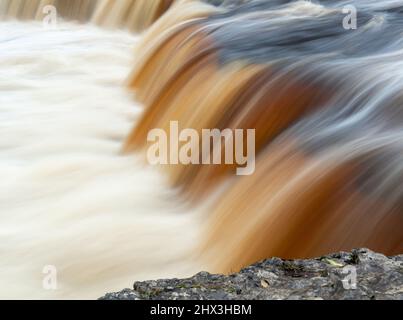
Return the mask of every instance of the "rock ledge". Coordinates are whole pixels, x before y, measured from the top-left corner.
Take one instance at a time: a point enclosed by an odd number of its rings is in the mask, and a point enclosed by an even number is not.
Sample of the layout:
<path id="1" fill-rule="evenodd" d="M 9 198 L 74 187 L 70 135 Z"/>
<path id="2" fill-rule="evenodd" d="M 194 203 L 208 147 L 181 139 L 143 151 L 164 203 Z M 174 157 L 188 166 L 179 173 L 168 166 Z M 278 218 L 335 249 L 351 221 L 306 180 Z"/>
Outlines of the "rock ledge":
<path id="1" fill-rule="evenodd" d="M 276 258 L 266 260 L 244 269 L 240 272 L 229 276 L 211 274 L 202 272 L 189 279 L 175 279 L 140 282 L 136 282 L 132 289 L 126 289 L 120 292 L 106 294 L 101 300 L 280 300 L 313 300 L 354 299 L 366 300 L 375 299 L 384 299 L 403 300 L 403 255 L 389 258 L 366 249 L 358 249 L 348 253 L 343 252 L 316 259 L 287 261 Z"/>

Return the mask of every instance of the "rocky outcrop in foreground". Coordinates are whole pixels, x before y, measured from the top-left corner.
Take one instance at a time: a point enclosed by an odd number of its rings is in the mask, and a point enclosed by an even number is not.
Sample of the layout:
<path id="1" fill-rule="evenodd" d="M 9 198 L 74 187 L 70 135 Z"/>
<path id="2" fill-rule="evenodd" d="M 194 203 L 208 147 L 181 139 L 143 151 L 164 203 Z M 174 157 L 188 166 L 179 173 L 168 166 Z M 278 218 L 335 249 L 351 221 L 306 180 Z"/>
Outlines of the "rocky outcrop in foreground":
<path id="1" fill-rule="evenodd" d="M 204 272 L 198 274 L 191 278 L 181 280 L 177 279 L 139 282 L 135 283 L 133 289 L 127 289 L 117 293 L 111 293 L 100 299 L 113 300 L 236 300 L 252 299 L 256 300 L 291 299 L 365 299 L 386 299 L 403 300 L 403 255 L 389 258 L 366 249 L 359 249 L 349 253 L 339 253 L 312 260 L 303 260 L 285 261 L 277 258 L 266 260 L 244 269 L 239 273 L 228 276 L 220 275 L 214 275 Z"/>

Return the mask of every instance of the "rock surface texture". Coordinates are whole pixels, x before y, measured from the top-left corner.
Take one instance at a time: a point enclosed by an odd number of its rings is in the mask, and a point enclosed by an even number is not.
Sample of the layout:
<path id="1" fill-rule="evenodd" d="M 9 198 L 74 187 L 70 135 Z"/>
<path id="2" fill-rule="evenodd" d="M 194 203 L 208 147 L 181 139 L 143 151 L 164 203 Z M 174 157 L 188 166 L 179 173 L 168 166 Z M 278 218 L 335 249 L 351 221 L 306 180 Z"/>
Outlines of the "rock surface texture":
<path id="1" fill-rule="evenodd" d="M 389 258 L 366 249 L 360 249 L 347 253 L 339 253 L 311 260 L 299 260 L 287 261 L 276 258 L 266 260 L 244 269 L 238 273 L 227 276 L 221 275 L 214 275 L 202 272 L 189 279 L 175 279 L 140 282 L 136 282 L 132 289 L 126 289 L 120 292 L 107 294 L 101 299 L 112 300 L 247 300 L 275 300 L 282 299 L 303 300 L 358 299 L 362 300 L 381 299 L 403 300 L 403 255 Z"/>

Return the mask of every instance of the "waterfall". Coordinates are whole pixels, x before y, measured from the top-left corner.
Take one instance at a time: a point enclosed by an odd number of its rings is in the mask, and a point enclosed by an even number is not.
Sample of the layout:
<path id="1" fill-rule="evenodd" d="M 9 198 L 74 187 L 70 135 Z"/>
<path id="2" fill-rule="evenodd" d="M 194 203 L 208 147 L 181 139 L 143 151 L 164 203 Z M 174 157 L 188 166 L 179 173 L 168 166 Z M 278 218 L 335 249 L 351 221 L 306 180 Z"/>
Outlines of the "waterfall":
<path id="1" fill-rule="evenodd" d="M 15 18 L 27 20 L 31 19 L 42 20 L 49 12 L 43 9 L 50 5 L 56 8 L 58 16 L 64 19 L 85 22 L 91 21 L 103 27 L 116 28 L 125 28 L 134 32 L 142 31 L 148 27 L 168 9 L 173 0 L 121 0 L 117 1 L 113 0 L 0 0 L 0 18 Z"/>
<path id="2" fill-rule="evenodd" d="M 163 128 L 167 133 L 171 121 L 176 121 L 184 128 L 192 128 L 200 132 L 204 128 L 256 129 L 256 150 L 258 154 L 255 174 L 249 177 L 236 177 L 234 165 L 176 165 L 164 166 L 172 186 L 181 190 L 184 197 L 198 204 L 214 196 L 214 201 L 209 211 L 205 243 L 202 248 L 216 271 L 234 270 L 268 256 L 291 258 L 318 256 L 332 251 L 349 250 L 355 247 L 369 247 L 388 254 L 401 253 L 403 243 L 401 205 L 403 198 L 400 182 L 403 177 L 401 132 L 402 68 L 401 10 L 403 3 L 364 2 L 359 9 L 358 30 L 344 30 L 343 25 L 343 8 L 330 1 L 313 3 L 302 1 L 252 1 L 239 7 L 216 9 L 201 3 L 184 3 L 171 11 L 150 28 L 138 47 L 141 56 L 132 72 L 129 84 L 145 107 L 143 116 L 126 141 L 125 151 L 144 150 L 148 147 L 147 134 L 153 128 Z"/>
<path id="3" fill-rule="evenodd" d="M 117 0 L 0 0 L 0 210 L 0 249 L 4 262 L 0 268 L 0 298 L 95 298 L 130 285 L 136 280 L 187 276 L 202 270 L 228 273 L 267 257 L 296 258 L 317 257 L 332 252 L 364 247 L 390 255 L 403 253 L 403 37 L 403 1 L 301 0 Z M 211 160 L 248 152 L 249 136 L 234 137 L 229 152 L 226 137 L 203 141 L 205 129 L 230 132 L 254 131 L 254 173 L 238 175 L 239 163 L 227 162 L 206 165 L 204 152 L 192 158 L 196 163 L 172 162 L 152 167 L 148 157 L 153 142 L 149 138 L 154 129 L 162 131 L 178 150 L 185 145 L 191 151 L 203 149 Z M 58 291 L 43 290 L 43 269 L 48 265 L 58 269 Z M 60 18 L 56 29 L 44 29 L 41 23 L 46 5 L 54 5 Z M 178 139 L 178 130 L 193 134 L 191 140 Z M 173 135 L 172 123 L 178 126 Z"/>

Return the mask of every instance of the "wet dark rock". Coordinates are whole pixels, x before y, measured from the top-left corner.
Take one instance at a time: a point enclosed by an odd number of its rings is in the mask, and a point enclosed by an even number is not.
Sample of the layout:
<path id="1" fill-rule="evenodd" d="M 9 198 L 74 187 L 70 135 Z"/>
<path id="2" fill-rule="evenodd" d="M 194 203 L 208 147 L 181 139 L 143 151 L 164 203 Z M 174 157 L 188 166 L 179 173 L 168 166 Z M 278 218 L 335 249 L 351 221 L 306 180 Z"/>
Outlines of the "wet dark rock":
<path id="1" fill-rule="evenodd" d="M 403 255 L 389 258 L 366 249 L 359 249 L 349 253 L 344 252 L 310 260 L 304 260 L 286 261 L 276 258 L 266 260 L 244 269 L 238 273 L 227 276 L 221 275 L 213 275 L 206 272 L 202 272 L 189 279 L 175 279 L 140 282 L 136 282 L 132 289 L 126 289 L 120 292 L 107 294 L 101 299 L 112 300 L 233 300 L 280 300 L 313 300 L 350 299 L 371 300 L 376 299 L 403 300 Z M 356 281 L 353 280 L 356 273 Z"/>

